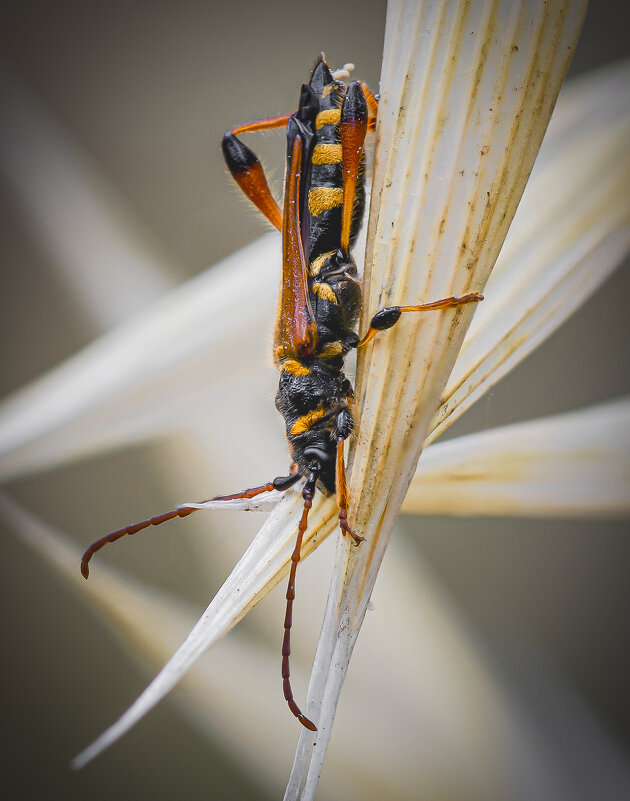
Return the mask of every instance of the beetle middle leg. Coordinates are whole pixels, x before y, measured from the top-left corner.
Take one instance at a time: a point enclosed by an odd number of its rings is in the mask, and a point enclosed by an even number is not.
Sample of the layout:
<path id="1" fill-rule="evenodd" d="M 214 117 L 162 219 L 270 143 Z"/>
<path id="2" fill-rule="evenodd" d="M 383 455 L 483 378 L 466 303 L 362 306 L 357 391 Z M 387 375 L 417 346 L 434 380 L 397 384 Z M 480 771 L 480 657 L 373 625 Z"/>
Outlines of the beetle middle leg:
<path id="1" fill-rule="evenodd" d="M 393 327 L 398 321 L 403 313 L 410 312 L 419 312 L 435 310 L 459 306 L 464 304 L 483 300 L 483 295 L 478 292 L 473 292 L 460 297 L 453 296 L 425 304 L 385 307 L 378 311 L 373 317 L 367 332 L 357 343 L 357 348 L 366 344 L 380 332 Z"/>

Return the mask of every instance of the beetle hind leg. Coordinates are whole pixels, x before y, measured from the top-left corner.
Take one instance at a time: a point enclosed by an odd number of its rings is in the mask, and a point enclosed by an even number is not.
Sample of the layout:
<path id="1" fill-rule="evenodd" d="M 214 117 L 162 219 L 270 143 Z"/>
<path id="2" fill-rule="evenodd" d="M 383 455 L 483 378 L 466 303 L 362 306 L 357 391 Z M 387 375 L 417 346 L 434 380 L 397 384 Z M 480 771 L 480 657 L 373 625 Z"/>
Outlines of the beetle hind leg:
<path id="1" fill-rule="evenodd" d="M 277 203 L 271 194 L 263 168 L 259 160 L 253 151 L 238 139 L 237 134 L 262 131 L 286 126 L 290 115 L 286 115 L 249 123 L 237 127 L 226 133 L 223 138 L 221 147 L 226 164 L 236 182 L 244 193 L 250 200 L 277 229 L 281 231 L 282 223 L 282 214 Z"/>
<path id="2" fill-rule="evenodd" d="M 342 105 L 339 129 L 342 153 L 342 174 L 343 196 L 340 245 L 342 252 L 347 254 L 350 246 L 353 213 L 363 156 L 363 146 L 368 126 L 369 113 L 365 94 L 359 82 L 355 81 L 348 86 Z"/>

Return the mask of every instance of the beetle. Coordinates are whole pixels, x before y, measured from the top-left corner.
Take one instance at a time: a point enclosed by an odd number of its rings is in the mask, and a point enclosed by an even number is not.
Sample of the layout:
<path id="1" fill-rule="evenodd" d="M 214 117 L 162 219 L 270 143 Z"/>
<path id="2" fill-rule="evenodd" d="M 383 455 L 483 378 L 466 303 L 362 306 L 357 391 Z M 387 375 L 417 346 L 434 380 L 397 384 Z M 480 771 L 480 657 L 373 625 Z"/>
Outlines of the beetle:
<path id="1" fill-rule="evenodd" d="M 354 429 L 352 382 L 343 374 L 344 359 L 350 350 L 365 346 L 374 336 L 396 324 L 403 313 L 436 310 L 482 300 L 479 292 L 418 305 L 384 307 L 374 315 L 363 338 L 355 330 L 361 307 L 361 287 L 357 268 L 351 254 L 363 217 L 365 202 L 364 173 L 364 143 L 367 131 L 375 128 L 379 101 L 362 81 L 352 81 L 347 85 L 332 73 L 322 53 L 315 65 L 308 83 L 302 85 L 296 113 L 252 122 L 231 129 L 223 136 L 222 151 L 228 169 L 244 194 L 282 234 L 282 275 L 273 356 L 280 372 L 276 406 L 284 419 L 291 463 L 290 472 L 258 487 L 211 499 L 217 501 L 248 499 L 273 490 L 284 491 L 302 480 L 303 509 L 291 562 L 287 592 L 282 651 L 283 692 L 290 710 L 306 728 L 316 732 L 316 725 L 303 714 L 294 699 L 290 679 L 290 641 L 296 572 L 315 492 L 336 496 L 340 530 L 358 546 L 364 540 L 348 523 L 348 497 L 344 461 L 344 445 Z M 253 151 L 238 136 L 281 127 L 286 129 L 287 148 L 283 211 L 272 196 L 261 164 Z M 109 542 L 195 511 L 195 507 L 184 506 L 106 534 L 88 547 L 81 561 L 81 572 L 87 580 L 91 556 Z"/>

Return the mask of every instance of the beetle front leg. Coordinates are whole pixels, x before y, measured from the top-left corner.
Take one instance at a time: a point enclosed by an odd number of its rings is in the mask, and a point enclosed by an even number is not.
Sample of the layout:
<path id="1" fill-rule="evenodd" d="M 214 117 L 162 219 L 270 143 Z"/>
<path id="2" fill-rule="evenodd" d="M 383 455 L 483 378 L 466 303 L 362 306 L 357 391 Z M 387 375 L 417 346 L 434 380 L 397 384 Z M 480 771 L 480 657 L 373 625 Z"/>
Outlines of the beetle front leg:
<path id="1" fill-rule="evenodd" d="M 336 471 L 335 480 L 339 525 L 343 534 L 351 536 L 357 546 L 365 539 L 361 536 L 356 534 L 347 522 L 348 497 L 344 457 L 344 442 L 350 435 L 354 426 L 354 420 L 348 408 L 341 410 L 337 418 L 336 428 L 337 432 L 336 449 Z"/>

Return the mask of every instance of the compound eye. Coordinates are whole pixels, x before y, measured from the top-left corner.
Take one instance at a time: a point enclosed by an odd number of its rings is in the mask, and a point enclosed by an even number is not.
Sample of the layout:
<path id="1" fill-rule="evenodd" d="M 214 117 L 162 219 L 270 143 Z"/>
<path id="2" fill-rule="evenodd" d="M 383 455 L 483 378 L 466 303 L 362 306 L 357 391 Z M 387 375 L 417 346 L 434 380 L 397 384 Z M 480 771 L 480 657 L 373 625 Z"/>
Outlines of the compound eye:
<path id="1" fill-rule="evenodd" d="M 333 455 L 327 452 L 322 449 L 315 447 L 310 447 L 304 450 L 304 456 L 308 459 L 315 459 L 321 463 L 322 465 L 329 461 L 333 458 Z"/>

